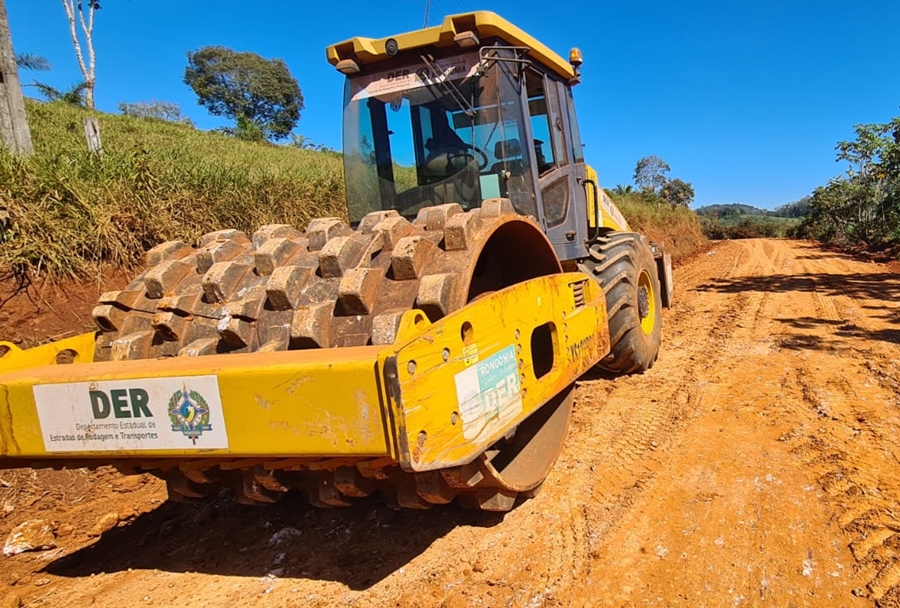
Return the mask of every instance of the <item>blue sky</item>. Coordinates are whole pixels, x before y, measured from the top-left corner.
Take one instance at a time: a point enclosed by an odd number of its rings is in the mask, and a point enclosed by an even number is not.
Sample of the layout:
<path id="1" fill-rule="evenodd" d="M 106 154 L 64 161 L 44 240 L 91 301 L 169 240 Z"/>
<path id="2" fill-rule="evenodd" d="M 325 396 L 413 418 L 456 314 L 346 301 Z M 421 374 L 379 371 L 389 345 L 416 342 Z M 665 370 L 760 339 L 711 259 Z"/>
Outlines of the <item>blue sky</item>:
<path id="1" fill-rule="evenodd" d="M 900 48 L 895 24 L 900 23 L 900 3 L 895 0 L 781 0 L 682 2 L 554 2 L 527 0 L 430 0 L 430 26 L 438 23 L 445 14 L 490 9 L 509 19 L 565 57 L 572 45 L 582 48 L 584 82 L 574 89 L 587 159 L 597 169 L 604 187 L 630 183 L 637 159 L 654 153 L 670 163 L 671 175 L 692 182 L 696 192 L 695 206 L 736 201 L 768 209 L 798 199 L 843 170 L 834 160 L 834 143 L 852 137 L 854 123 L 885 122 L 900 114 Z M 284 59 L 302 87 L 306 106 L 295 132 L 336 149 L 340 147 L 342 77 L 325 60 L 326 45 L 355 36 L 383 37 L 423 26 L 427 0 L 316 2 L 308 0 L 184 0 L 164 3 L 147 0 L 105 0 L 96 18 L 94 38 L 97 55 L 97 108 L 115 113 L 119 102 L 156 99 L 174 102 L 202 129 L 227 124 L 198 105 L 194 94 L 182 81 L 187 51 L 214 44 Z M 24 83 L 35 77 L 60 89 L 81 80 L 60 0 L 5 0 L 16 51 L 42 55 L 52 62 L 52 72 L 22 74 Z"/>

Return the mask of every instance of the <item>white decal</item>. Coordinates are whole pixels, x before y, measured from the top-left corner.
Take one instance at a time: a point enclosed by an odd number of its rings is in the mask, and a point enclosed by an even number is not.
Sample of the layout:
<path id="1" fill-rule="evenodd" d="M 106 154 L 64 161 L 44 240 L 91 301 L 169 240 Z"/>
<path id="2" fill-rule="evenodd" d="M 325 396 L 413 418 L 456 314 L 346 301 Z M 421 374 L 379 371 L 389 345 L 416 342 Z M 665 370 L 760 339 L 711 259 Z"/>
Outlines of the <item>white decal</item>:
<path id="1" fill-rule="evenodd" d="M 623 228 L 627 226 L 627 223 L 624 217 L 621 213 L 615 206 L 605 193 L 606 192 L 601 191 L 600 201 L 602 205 L 607 212 L 617 224 L 618 226 Z"/>
<path id="2" fill-rule="evenodd" d="M 457 374 L 455 378 L 457 398 L 463 425 L 463 436 L 470 440 L 479 436 L 484 439 L 500 430 L 521 413 L 523 408 L 520 391 L 517 361 L 514 347 L 512 345 Z"/>
<path id="3" fill-rule="evenodd" d="M 34 385 L 33 390 L 46 452 L 115 451 L 173 449 L 198 450 L 229 447 L 216 375 Z"/>
<path id="4" fill-rule="evenodd" d="M 435 68 L 434 72 L 423 64 L 379 72 L 367 77 L 357 78 L 352 81 L 353 90 L 352 101 L 360 100 L 413 89 L 443 82 L 447 80 L 455 80 L 473 76 L 476 72 L 478 64 L 478 58 L 476 54 L 437 60 L 432 63 Z"/>

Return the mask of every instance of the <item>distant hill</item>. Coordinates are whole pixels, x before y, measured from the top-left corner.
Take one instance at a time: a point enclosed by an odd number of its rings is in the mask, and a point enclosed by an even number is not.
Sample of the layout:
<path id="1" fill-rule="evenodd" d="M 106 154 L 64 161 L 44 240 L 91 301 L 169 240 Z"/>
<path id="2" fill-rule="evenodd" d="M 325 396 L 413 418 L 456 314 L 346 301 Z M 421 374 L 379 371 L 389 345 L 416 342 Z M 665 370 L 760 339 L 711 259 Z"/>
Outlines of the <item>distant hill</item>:
<path id="1" fill-rule="evenodd" d="M 698 215 L 726 219 L 738 218 L 742 216 L 761 216 L 791 218 L 802 218 L 807 214 L 810 197 L 805 197 L 798 201 L 779 206 L 770 211 L 739 203 L 720 204 L 708 205 L 694 210 Z"/>
<path id="2" fill-rule="evenodd" d="M 796 228 L 805 212 L 805 206 L 798 202 L 778 207 L 774 212 L 739 203 L 709 205 L 694 210 L 700 218 L 704 233 L 710 239 L 748 238 L 784 238 L 795 233 Z"/>
<path id="3" fill-rule="evenodd" d="M 704 206 L 693 210 L 698 214 L 713 217 L 723 217 L 750 215 L 766 215 L 770 213 L 769 211 L 744 204 L 736 203 L 730 203 L 728 204 L 717 204 Z"/>
<path id="4" fill-rule="evenodd" d="M 807 196 L 795 202 L 776 207 L 774 211 L 769 214 L 781 217 L 798 218 L 805 217 L 809 209 L 809 205 L 811 197 Z"/>

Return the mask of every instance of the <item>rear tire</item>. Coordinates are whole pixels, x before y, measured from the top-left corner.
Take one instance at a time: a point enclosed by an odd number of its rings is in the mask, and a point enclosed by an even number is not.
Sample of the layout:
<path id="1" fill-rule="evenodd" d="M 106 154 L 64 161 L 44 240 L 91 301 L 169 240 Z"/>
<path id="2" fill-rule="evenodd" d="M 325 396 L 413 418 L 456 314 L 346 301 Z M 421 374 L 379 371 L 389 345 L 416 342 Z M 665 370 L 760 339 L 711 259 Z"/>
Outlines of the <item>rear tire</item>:
<path id="1" fill-rule="evenodd" d="M 600 284 L 605 294 L 609 319 L 610 353 L 596 365 L 599 369 L 615 374 L 641 373 L 651 368 L 657 358 L 661 340 L 661 309 L 660 286 L 656 265 L 649 246 L 643 236 L 634 233 L 612 232 L 595 241 L 589 248 L 590 256 L 580 264 L 581 270 L 594 277 Z"/>

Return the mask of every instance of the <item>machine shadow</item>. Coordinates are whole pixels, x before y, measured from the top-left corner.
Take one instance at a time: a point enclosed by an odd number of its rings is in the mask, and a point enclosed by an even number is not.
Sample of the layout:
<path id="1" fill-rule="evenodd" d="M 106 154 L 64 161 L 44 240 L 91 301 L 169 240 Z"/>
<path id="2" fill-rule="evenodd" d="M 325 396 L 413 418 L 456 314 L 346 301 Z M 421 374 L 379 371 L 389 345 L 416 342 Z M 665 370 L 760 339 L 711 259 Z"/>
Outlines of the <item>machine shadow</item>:
<path id="1" fill-rule="evenodd" d="M 130 525 L 118 527 L 106 533 L 94 544 L 48 564 L 43 571 L 62 577 L 81 577 L 133 569 L 159 570 L 180 573 L 192 572 L 251 577 L 307 578 L 340 582 L 355 590 L 366 589 L 407 564 L 435 541 L 459 526 L 491 527 L 501 522 L 504 514 L 464 510 L 454 503 L 424 511 L 394 511 L 375 498 L 341 509 L 314 509 L 298 496 L 289 496 L 276 504 L 260 508 L 238 505 L 226 497 L 198 505 L 167 502 L 135 519 Z"/>
<path id="2" fill-rule="evenodd" d="M 601 369 L 595 366 L 584 372 L 577 380 L 577 382 L 604 380 L 615 380 L 623 375 Z"/>
<path id="3" fill-rule="evenodd" d="M 824 273 L 780 274 L 764 276 L 754 276 L 731 278 L 715 278 L 708 283 L 698 286 L 695 291 L 711 291 L 723 293 L 735 293 L 751 291 L 768 292 L 818 292 L 832 296 L 847 295 L 852 297 L 893 302 L 900 296 L 900 275 L 890 272 L 883 272 L 871 274 L 855 274 L 839 275 Z"/>
<path id="4" fill-rule="evenodd" d="M 714 279 L 708 283 L 698 286 L 694 291 L 723 293 L 774 292 L 818 293 L 826 296 L 845 296 L 867 301 L 861 308 L 869 310 L 886 309 L 886 315 L 873 315 L 892 325 L 897 323 L 897 316 L 889 311 L 900 297 L 900 275 L 889 272 L 882 273 L 837 275 L 824 273 L 810 273 L 791 275 L 777 275 Z M 828 326 L 831 339 L 816 335 L 798 335 L 794 333 L 783 335 L 782 345 L 787 348 L 800 349 L 826 349 L 835 347 L 834 341 L 860 338 L 900 345 L 900 330 L 888 328 L 872 331 L 863 329 L 847 319 L 830 319 L 815 317 L 776 319 L 794 330 L 814 329 Z"/>

